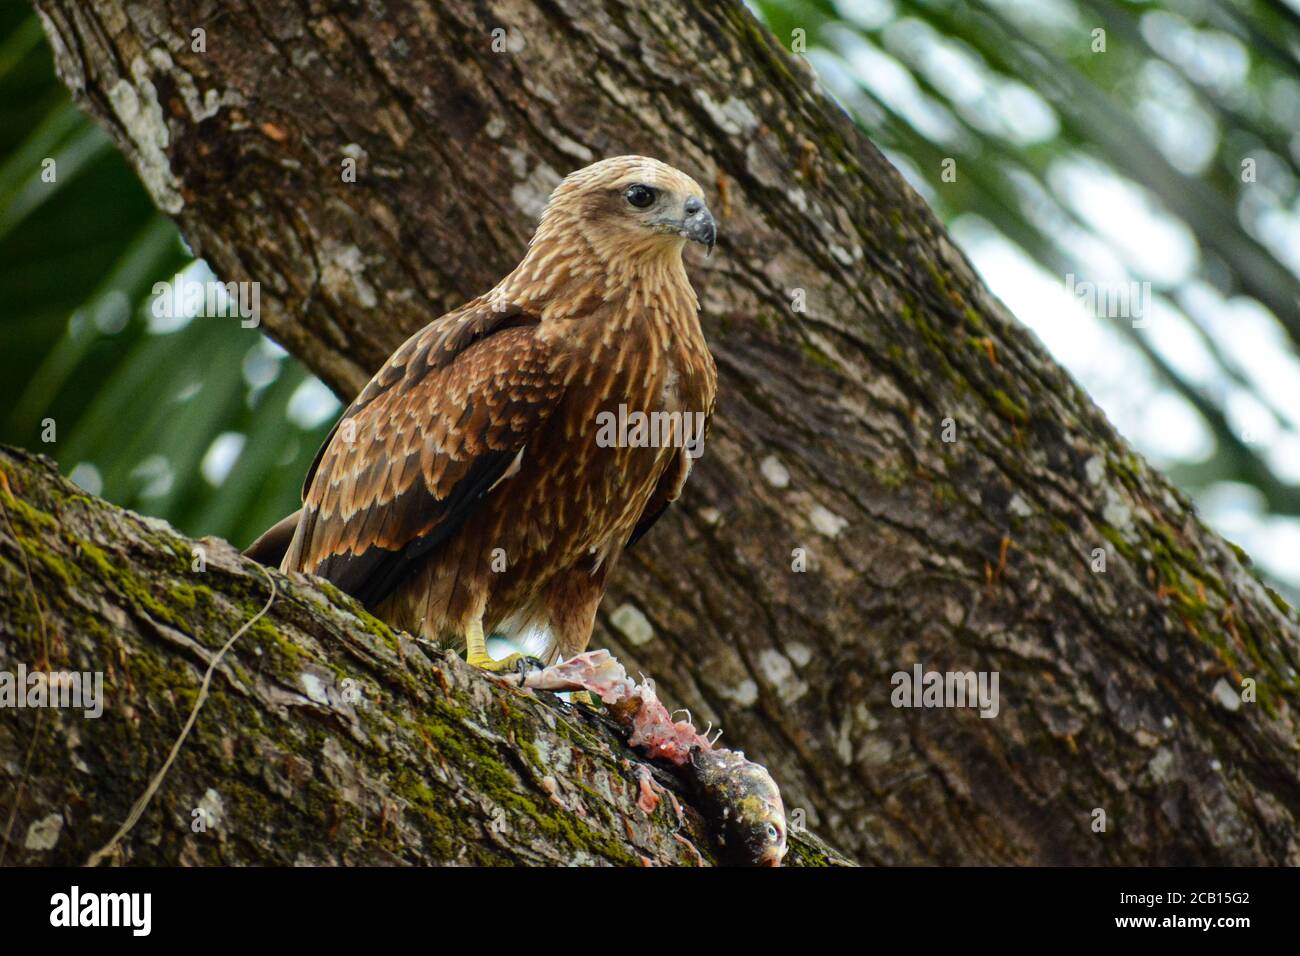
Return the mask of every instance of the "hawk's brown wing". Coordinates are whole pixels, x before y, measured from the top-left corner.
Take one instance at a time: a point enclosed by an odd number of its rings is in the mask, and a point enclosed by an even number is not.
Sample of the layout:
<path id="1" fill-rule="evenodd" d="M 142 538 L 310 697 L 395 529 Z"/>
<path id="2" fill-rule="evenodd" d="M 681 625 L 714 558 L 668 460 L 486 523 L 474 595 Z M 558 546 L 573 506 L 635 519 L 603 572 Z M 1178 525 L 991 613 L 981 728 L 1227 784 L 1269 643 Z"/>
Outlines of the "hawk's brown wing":
<path id="1" fill-rule="evenodd" d="M 519 455 L 536 429 L 546 421 L 564 389 L 551 369 L 549 347 L 535 336 L 537 318 L 514 308 L 501 312 L 483 304 L 441 318 L 404 343 L 369 383 L 326 440 L 304 484 L 302 517 L 284 562 L 285 570 L 305 570 L 327 578 L 371 608 L 389 595 L 423 558 L 450 537 Z"/>
<path id="2" fill-rule="evenodd" d="M 627 542 L 626 548 L 630 548 L 637 543 L 680 496 L 692 468 L 693 460 L 684 448 L 678 448 L 676 453 L 660 476 L 655 488 Z M 712 403 L 706 414 L 704 430 L 701 442 L 706 438 L 713 414 Z"/>

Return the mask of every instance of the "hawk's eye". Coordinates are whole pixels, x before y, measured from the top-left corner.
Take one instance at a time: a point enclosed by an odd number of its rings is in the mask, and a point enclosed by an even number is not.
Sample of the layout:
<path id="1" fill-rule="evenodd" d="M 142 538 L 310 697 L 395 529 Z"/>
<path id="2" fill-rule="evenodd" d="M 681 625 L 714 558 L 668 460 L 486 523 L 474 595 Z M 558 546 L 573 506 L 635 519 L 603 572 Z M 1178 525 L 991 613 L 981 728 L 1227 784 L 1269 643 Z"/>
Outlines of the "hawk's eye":
<path id="1" fill-rule="evenodd" d="M 633 184 L 625 190 L 624 195 L 628 202 L 636 208 L 646 208 L 653 204 L 656 198 L 656 191 L 651 187 L 641 184 Z"/>

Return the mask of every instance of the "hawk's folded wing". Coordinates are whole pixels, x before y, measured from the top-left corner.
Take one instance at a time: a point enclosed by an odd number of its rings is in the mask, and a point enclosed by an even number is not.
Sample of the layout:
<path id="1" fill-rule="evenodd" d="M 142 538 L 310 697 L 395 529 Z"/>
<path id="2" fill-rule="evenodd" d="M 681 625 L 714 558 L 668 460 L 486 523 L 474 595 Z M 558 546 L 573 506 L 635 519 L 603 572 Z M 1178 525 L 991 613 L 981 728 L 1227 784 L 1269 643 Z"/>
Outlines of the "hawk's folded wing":
<path id="1" fill-rule="evenodd" d="M 696 438 L 698 443 L 689 448 L 680 446 L 660 477 L 652 494 L 625 545 L 629 549 L 639 541 L 680 496 L 691 471 L 694 460 L 701 452 L 710 426 L 714 409 L 712 405 L 706 411 L 703 430 Z"/>
<path id="2" fill-rule="evenodd" d="M 553 370 L 549 347 L 536 337 L 537 318 L 514 307 L 499 312 L 484 302 L 441 318 L 404 343 L 366 387 L 329 435 L 304 483 L 302 515 L 283 564 L 284 570 L 303 570 L 325 577 L 370 608 L 386 598 L 423 559 L 451 536 L 513 464 L 537 429 L 543 425 L 563 394 L 563 384 Z"/>

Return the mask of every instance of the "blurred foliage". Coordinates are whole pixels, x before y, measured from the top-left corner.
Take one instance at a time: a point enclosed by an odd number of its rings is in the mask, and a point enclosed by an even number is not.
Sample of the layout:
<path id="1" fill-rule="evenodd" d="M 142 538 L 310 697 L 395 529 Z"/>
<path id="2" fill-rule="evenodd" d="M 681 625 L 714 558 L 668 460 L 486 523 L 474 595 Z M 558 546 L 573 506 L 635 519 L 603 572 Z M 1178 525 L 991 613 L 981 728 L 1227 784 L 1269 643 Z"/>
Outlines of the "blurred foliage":
<path id="1" fill-rule="evenodd" d="M 187 249 L 174 225 L 155 210 L 148 196 L 107 136 L 79 112 L 56 76 L 45 37 L 34 14 L 21 4 L 0 9 L 0 333 L 0 371 L 5 400 L 0 412 L 0 440 L 50 454 L 86 488 L 127 507 L 166 518 L 190 535 L 216 534 L 240 544 L 296 507 L 300 482 L 331 422 L 320 419 L 332 408 L 318 383 L 255 328 L 243 328 L 238 318 L 158 319 L 151 307 L 151 289 L 179 273 L 200 280 L 210 277 Z M 290 400 L 296 396 L 305 413 L 290 417 Z M 53 183 L 43 180 L 47 159 L 53 159 Z"/>
<path id="2" fill-rule="evenodd" d="M 787 45 L 802 43 L 822 82 L 917 186 L 966 247 L 993 236 L 1061 285 L 1068 275 L 1108 283 L 1150 281 L 1160 321 L 1150 326 L 1103 318 L 1118 350 L 1139 363 L 1146 382 L 1177 397 L 1207 436 L 1203 453 L 1161 457 L 1120 414 L 1121 427 L 1196 496 L 1225 485 L 1254 488 L 1265 530 L 1300 513 L 1300 389 L 1287 396 L 1300 336 L 1300 78 L 1300 15 L 1285 3 L 1260 0 L 1033 0 L 751 0 L 755 10 Z M 49 452 L 84 485 L 121 504 L 167 518 L 189 534 L 215 533 L 240 544 L 296 506 L 299 483 L 336 409 L 301 366 L 235 319 L 156 320 L 149 312 L 150 287 L 182 270 L 204 276 L 171 224 L 159 215 L 107 138 L 76 111 L 55 75 L 41 29 L 29 11 L 9 4 L 0 15 L 0 311 L 5 347 L 0 354 L 6 392 L 0 440 Z M 1245 301 L 1277 335 L 1258 334 L 1255 347 L 1270 358 L 1268 377 L 1234 332 Z M 1155 223 L 1148 235 L 1125 236 L 1124 206 Z M 1300 583 L 1300 569 L 1263 564 L 1285 582 Z M 1029 315 L 1020 315 L 1052 344 L 1043 322 L 1072 320 Z M 1079 375 L 1113 416 L 1115 398 Z M 45 157 L 56 160 L 57 182 L 40 179 Z M 942 177 L 945 159 L 956 159 L 957 180 Z M 1013 301 L 1013 291 L 986 273 L 996 292 Z M 48 419 L 57 427 L 57 442 L 41 441 Z M 1243 183 L 1243 157 L 1250 157 L 1256 179 Z M 1225 531 L 1268 550 L 1236 526 Z M 1174 253 L 1149 255 L 1166 238 Z M 1098 29 L 1105 31 L 1105 52 L 1096 50 Z M 1057 353 L 1075 371 L 1078 357 Z"/>

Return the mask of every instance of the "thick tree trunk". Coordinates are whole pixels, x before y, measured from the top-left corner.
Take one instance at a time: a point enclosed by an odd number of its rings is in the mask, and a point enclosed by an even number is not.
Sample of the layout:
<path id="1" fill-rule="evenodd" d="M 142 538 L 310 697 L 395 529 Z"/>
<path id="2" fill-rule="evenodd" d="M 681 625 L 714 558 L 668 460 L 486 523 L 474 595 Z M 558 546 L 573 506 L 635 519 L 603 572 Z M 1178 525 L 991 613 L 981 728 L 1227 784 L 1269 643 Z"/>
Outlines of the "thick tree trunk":
<path id="1" fill-rule="evenodd" d="M 103 695 L 79 708 L 3 710 L 0 738 L 0 852 L 9 863 L 85 864 L 107 845 L 168 755 L 194 705 L 204 670 L 219 655 L 207 700 L 141 820 L 101 859 L 132 864 L 704 864 L 716 861 L 710 828 L 672 773 L 656 770 L 659 785 L 679 792 L 680 820 L 667 795 L 652 809 L 641 809 L 640 761 L 605 720 L 552 696 L 508 687 L 383 625 L 337 590 L 274 574 L 277 592 L 265 616 L 253 620 L 271 596 L 270 576 L 222 540 L 187 540 L 168 526 L 85 496 L 43 459 L 0 449 L 0 671 L 102 673 Z M 795 833 L 790 860 L 798 866 L 845 862 L 806 833 Z M 223 656 L 219 649 L 252 620 Z"/>
<path id="2" fill-rule="evenodd" d="M 658 680 L 665 696 L 726 727 L 729 738 L 768 766 L 812 827 L 867 863 L 1300 863 L 1296 704 L 1300 630 L 1295 614 L 1257 580 L 1245 556 L 1201 525 L 1187 501 L 1128 448 L 1089 400 L 985 289 L 928 209 L 791 55 L 736 2 L 508 0 L 471 5 L 440 0 L 194 2 L 39 0 L 62 76 L 126 151 L 155 197 L 224 280 L 260 280 L 266 329 L 347 397 L 411 330 L 490 285 L 518 259 L 546 194 L 562 173 L 607 155 L 639 151 L 674 163 L 707 185 L 722 228 L 718 254 L 689 264 L 721 375 L 714 434 L 683 500 L 619 569 L 595 639 Z M 924 670 L 997 672 L 1001 710 L 986 720 L 970 709 L 894 708 L 892 674 Z M 345 158 L 356 160 L 356 182 L 340 177 Z M 206 53 L 192 50 L 193 30 L 205 30 Z M 1238 696 L 1245 678 L 1257 688 L 1254 701 Z"/>

